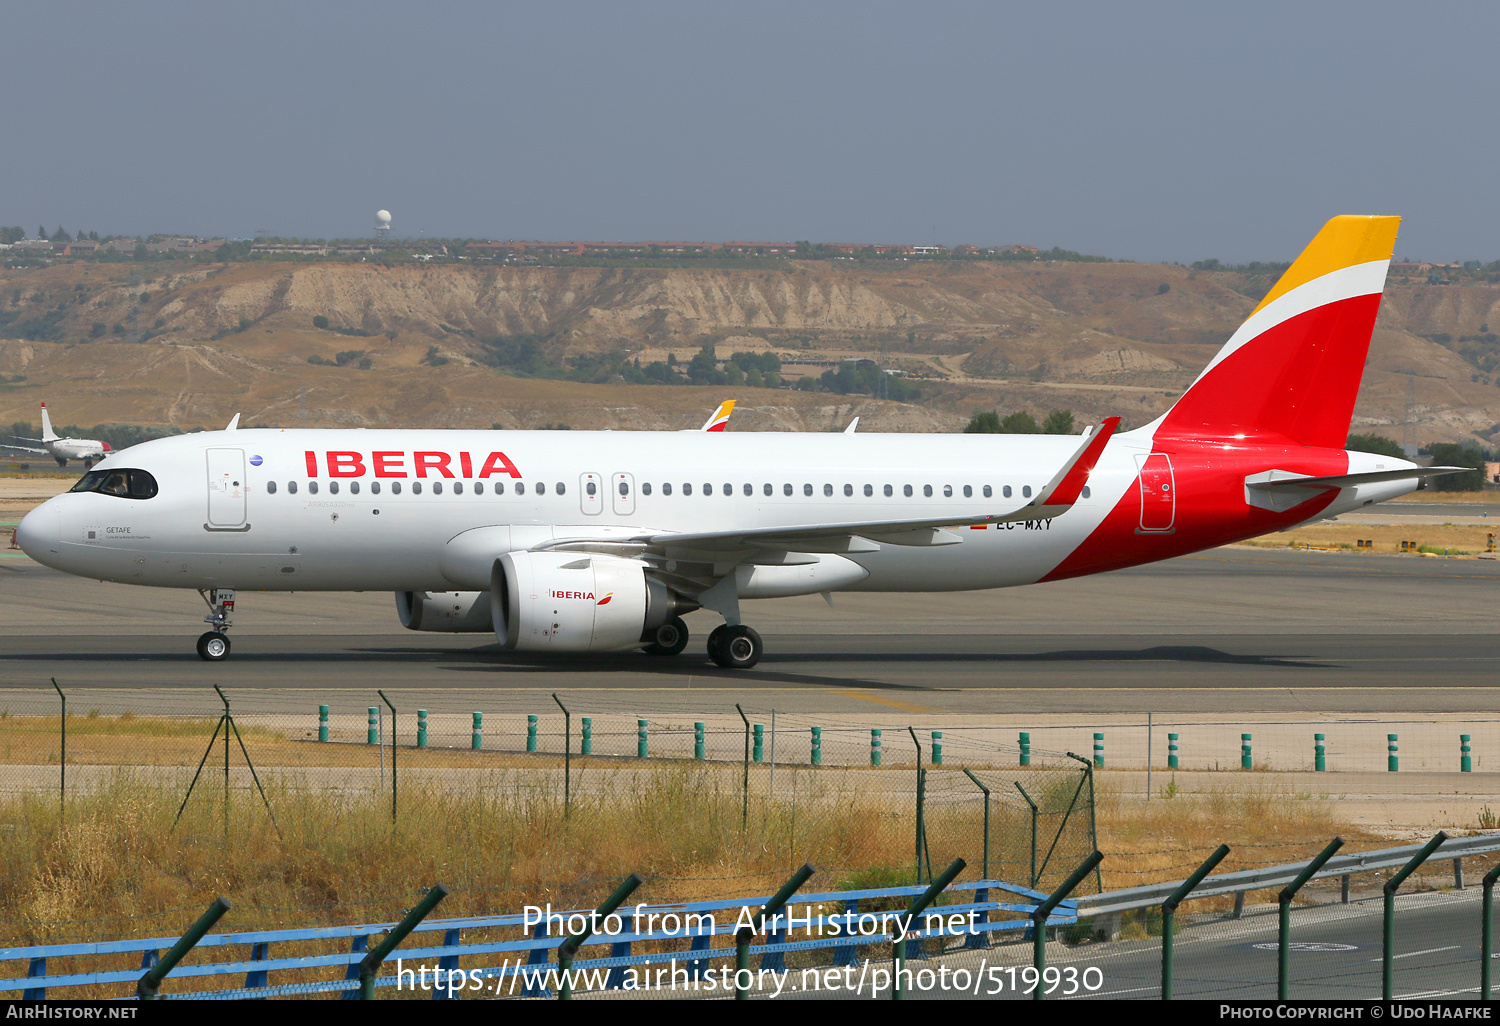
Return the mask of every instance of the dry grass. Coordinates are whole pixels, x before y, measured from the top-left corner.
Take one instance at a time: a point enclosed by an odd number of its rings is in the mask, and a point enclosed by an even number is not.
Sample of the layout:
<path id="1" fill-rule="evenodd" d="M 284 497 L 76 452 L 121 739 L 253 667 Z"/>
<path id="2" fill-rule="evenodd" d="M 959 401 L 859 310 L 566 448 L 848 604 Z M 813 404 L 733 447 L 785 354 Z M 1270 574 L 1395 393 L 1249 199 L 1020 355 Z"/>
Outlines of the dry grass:
<path id="1" fill-rule="evenodd" d="M 1346 548 L 1356 553 L 1368 550 L 1357 548 L 1357 540 L 1373 541 L 1371 552 L 1399 552 L 1401 541 L 1408 541 L 1441 552 L 1446 549 L 1455 555 L 1481 553 L 1487 550 L 1487 534 L 1500 531 L 1500 521 L 1493 527 L 1444 524 L 1381 525 L 1351 525 L 1335 524 L 1313 525 L 1259 537 L 1242 543 L 1255 546 L 1281 548 L 1309 545 L 1313 547 Z"/>

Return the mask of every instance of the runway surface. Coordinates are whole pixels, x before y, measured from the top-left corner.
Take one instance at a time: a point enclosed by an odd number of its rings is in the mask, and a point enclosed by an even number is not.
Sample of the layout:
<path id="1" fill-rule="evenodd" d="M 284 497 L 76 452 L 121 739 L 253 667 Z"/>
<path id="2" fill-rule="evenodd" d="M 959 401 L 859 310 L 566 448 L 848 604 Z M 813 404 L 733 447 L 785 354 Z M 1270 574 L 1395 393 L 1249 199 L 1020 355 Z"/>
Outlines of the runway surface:
<path id="1" fill-rule="evenodd" d="M 688 618 L 695 639 L 683 656 L 660 661 L 639 654 L 550 658 L 501 651 L 489 635 L 421 634 L 400 629 L 390 595 L 240 593 L 230 660 L 205 664 L 192 651 L 204 609 L 195 594 L 81 581 L 11 556 L 0 562 L 0 687 L 35 686 L 54 675 L 74 688 L 136 686 L 202 688 L 209 683 L 254 690 L 407 687 L 608 691 L 618 695 L 710 690 L 751 694 L 789 712 L 823 712 L 880 704 L 937 712 L 1297 712 L 1489 712 L 1500 702 L 1500 640 L 1493 632 L 1500 562 L 1245 549 L 1218 550 L 1103 576 L 1037 587 L 975 593 L 837 596 L 832 610 L 816 597 L 744 604 L 745 619 L 765 636 L 767 656 L 753 671 L 719 671 L 702 654 L 701 641 L 716 619 L 703 612 Z"/>

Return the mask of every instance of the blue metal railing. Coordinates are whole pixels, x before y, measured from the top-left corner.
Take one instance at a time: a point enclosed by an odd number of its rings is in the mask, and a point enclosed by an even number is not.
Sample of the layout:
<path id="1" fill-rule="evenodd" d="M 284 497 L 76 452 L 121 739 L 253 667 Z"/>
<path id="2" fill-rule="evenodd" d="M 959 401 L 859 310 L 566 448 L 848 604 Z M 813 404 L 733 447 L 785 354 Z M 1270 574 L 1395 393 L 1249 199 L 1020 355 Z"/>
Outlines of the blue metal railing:
<path id="1" fill-rule="evenodd" d="M 244 975 L 243 987 L 160 996 L 229 999 L 341 992 L 346 999 L 359 996 L 358 966 L 368 949 L 369 938 L 391 929 L 392 922 L 345 926 L 208 934 L 194 947 L 195 953 L 236 946 L 249 947 L 249 958 L 178 965 L 169 980 Z M 597 933 L 584 944 L 599 956 L 573 961 L 573 970 L 610 969 L 606 989 L 623 985 L 626 967 L 658 964 L 673 958 L 688 964 L 695 979 L 714 960 L 734 958 L 734 946 L 713 947 L 715 937 L 733 937 L 736 917 L 721 923 L 715 913 L 763 904 L 765 897 L 637 906 L 621 916 L 628 929 L 615 935 Z M 542 930 L 518 939 L 463 941 L 465 931 L 522 930 L 526 922 L 522 914 L 426 920 L 415 927 L 413 934 L 442 932 L 442 944 L 402 949 L 402 961 L 458 971 L 461 959 L 468 959 L 467 979 L 496 981 L 521 974 L 527 996 L 546 996 L 537 984 L 560 940 Z M 27 976 L 0 978 L 0 993 L 20 991 L 25 999 L 44 999 L 50 989 L 131 984 L 178 938 L 157 938 L 0 948 L 0 963 L 26 961 Z M 955 883 L 944 892 L 953 897 L 972 894 L 970 900 L 931 908 L 933 915 L 970 917 L 973 929 L 964 937 L 964 947 L 988 947 L 991 936 L 1004 931 L 1025 931 L 1031 927 L 1029 915 L 1046 895 L 1024 887 L 993 880 Z M 751 950 L 765 970 L 782 970 L 787 953 L 832 948 L 834 966 L 855 965 L 857 947 L 890 940 L 888 928 L 861 936 L 817 936 L 789 942 L 784 924 Z M 860 904 L 914 897 L 926 888 L 909 886 L 798 895 L 797 906 L 838 906 L 828 917 L 879 917 Z M 50 973 L 49 966 L 60 960 L 135 953 L 142 953 L 141 969 Z M 350 950 L 275 958 L 271 946 L 290 942 L 350 941 Z M 272 985 L 269 975 L 294 970 L 327 970 L 333 978 L 343 966 L 343 978 Z M 953 938 L 951 930 L 913 929 L 907 935 L 911 955 L 922 958 L 925 942 Z M 685 951 L 634 953 L 634 945 L 666 941 L 689 942 Z M 1062 903 L 1048 925 L 1068 925 L 1077 921 L 1076 901 Z M 642 922 L 656 926 L 666 916 L 676 917 L 683 929 L 637 929 Z M 376 987 L 397 987 L 398 976 L 393 971 L 377 978 Z M 1015 896 L 1021 901 L 990 901 L 992 890 Z M 685 926 L 688 915 L 713 917 L 690 928 Z M 456 996 L 448 990 L 432 988 L 435 1000 Z M 566 910 L 555 915 L 586 914 L 588 910 Z"/>

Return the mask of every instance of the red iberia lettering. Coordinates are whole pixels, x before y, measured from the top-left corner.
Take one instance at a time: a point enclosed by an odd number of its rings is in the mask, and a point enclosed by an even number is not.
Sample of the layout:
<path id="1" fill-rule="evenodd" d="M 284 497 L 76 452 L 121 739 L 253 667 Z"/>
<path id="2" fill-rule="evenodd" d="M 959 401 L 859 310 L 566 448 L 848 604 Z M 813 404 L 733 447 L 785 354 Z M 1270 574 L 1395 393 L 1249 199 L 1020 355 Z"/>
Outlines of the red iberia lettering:
<path id="1" fill-rule="evenodd" d="M 436 470 L 442 477 L 451 479 L 455 476 L 448 467 L 452 456 L 441 452 L 415 452 L 413 456 L 416 478 L 426 478 L 428 470 Z"/>
<path id="2" fill-rule="evenodd" d="M 594 600 L 595 594 L 591 592 L 573 591 L 562 591 L 554 590 L 550 592 L 550 597 L 558 599 L 571 599 Z"/>
<path id="3" fill-rule="evenodd" d="M 331 451 L 326 453 L 329 476 L 333 478 L 346 477 L 359 477 L 365 475 L 365 467 L 360 452 L 339 452 Z"/>
<path id="4" fill-rule="evenodd" d="M 482 467 L 478 476 L 481 479 L 502 473 L 507 474 L 514 479 L 518 479 L 522 477 L 521 473 L 503 452 L 491 452 Z"/>
<path id="5" fill-rule="evenodd" d="M 317 465 L 316 456 L 313 451 L 305 451 L 305 463 L 308 477 L 317 477 Z"/>
<path id="6" fill-rule="evenodd" d="M 471 454 L 466 451 L 459 454 L 461 470 L 463 478 L 473 478 L 472 461 Z"/>
<path id="7" fill-rule="evenodd" d="M 404 467 L 405 454 L 397 451 L 377 451 L 372 453 L 375 477 L 380 478 L 403 478 L 407 477 Z"/>

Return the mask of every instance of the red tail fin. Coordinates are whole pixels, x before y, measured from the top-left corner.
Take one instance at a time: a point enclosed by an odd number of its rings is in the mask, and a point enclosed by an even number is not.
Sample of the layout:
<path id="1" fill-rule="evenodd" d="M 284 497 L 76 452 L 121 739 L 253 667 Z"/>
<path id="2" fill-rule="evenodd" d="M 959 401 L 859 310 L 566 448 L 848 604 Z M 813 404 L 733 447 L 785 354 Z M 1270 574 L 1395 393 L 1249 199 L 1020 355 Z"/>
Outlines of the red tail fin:
<path id="1" fill-rule="evenodd" d="M 1327 223 L 1189 389 L 1156 426 L 1154 438 L 1211 439 L 1225 438 L 1288 441 L 1299 445 L 1343 449 L 1400 219 L 1392 216 L 1338 216 Z"/>

